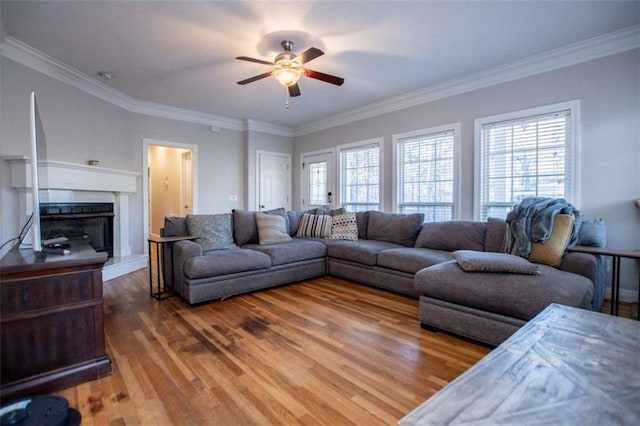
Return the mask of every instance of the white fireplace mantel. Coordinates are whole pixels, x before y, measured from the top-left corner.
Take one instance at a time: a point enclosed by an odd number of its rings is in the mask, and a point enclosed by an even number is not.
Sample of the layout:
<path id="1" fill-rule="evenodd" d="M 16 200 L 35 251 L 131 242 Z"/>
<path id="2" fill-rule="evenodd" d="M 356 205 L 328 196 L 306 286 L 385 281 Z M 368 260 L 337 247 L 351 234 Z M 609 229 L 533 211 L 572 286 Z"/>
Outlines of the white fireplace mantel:
<path id="1" fill-rule="evenodd" d="M 121 193 L 136 193 L 136 179 L 141 176 L 140 173 L 113 169 L 54 161 L 39 161 L 38 165 L 40 189 L 57 190 L 102 191 Z M 30 159 L 26 157 L 4 157 L 10 163 L 12 187 L 18 189 L 31 189 Z"/>
<path id="2" fill-rule="evenodd" d="M 129 198 L 137 192 L 137 181 L 141 173 L 92 166 L 75 164 L 56 161 L 38 161 L 39 189 L 46 192 L 46 196 L 40 199 L 44 202 L 56 202 L 107 201 L 114 203 L 114 259 L 108 263 L 103 272 L 103 280 L 107 280 L 139 268 L 146 266 L 146 256 L 142 265 L 142 256 L 132 256 L 129 238 Z M 12 188 L 17 191 L 19 200 L 19 215 L 26 216 L 28 212 L 32 211 L 31 197 L 27 196 L 32 187 L 31 176 L 31 158 L 19 156 L 14 157 L 4 157 L 10 166 Z M 125 263 L 124 259 L 135 259 L 132 265 L 123 268 L 117 265 Z"/>

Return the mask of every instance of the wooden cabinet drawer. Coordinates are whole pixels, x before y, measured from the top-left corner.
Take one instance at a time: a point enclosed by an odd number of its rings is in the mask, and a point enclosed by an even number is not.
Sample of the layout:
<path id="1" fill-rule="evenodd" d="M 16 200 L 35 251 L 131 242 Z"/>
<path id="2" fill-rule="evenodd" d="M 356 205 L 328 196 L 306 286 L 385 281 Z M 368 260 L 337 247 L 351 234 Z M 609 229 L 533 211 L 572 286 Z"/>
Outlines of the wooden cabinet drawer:
<path id="1" fill-rule="evenodd" d="M 52 307 L 60 305 L 90 300 L 94 298 L 93 277 L 93 271 L 83 271 L 65 275 L 52 275 L 16 281 L 2 286 L 0 295 L 2 302 L 0 306 L 0 313 L 4 315 Z"/>

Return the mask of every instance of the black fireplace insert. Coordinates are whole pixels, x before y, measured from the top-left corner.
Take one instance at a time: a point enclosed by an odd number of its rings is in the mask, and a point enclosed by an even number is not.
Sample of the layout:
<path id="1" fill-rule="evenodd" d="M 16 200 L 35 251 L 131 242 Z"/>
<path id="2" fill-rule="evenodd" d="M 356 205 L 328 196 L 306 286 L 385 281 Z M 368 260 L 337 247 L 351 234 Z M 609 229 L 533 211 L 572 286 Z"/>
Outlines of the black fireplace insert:
<path id="1" fill-rule="evenodd" d="M 85 238 L 96 251 L 108 253 L 109 258 L 113 258 L 113 248 L 114 232 L 113 228 L 114 214 L 114 203 L 40 203 L 41 232 L 43 240 L 61 237 L 74 238 L 80 237 Z"/>

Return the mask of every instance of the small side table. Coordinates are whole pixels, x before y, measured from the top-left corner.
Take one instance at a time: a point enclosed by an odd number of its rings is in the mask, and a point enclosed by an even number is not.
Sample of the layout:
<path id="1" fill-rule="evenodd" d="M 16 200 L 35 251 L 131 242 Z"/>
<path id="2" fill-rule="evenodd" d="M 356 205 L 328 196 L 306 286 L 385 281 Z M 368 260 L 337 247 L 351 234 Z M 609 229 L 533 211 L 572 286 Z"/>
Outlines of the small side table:
<path id="1" fill-rule="evenodd" d="M 567 250 L 573 252 L 587 253 L 595 255 L 612 256 L 612 275 L 611 298 L 611 315 L 615 315 L 618 316 L 619 310 L 620 270 L 620 264 L 621 258 L 628 258 L 640 260 L 640 250 L 630 250 L 603 248 L 580 246 L 575 246 Z M 637 318 L 640 322 L 640 277 L 639 275 L 638 286 L 638 298 L 639 306 Z"/>
<path id="2" fill-rule="evenodd" d="M 149 266 L 149 280 L 150 296 L 160 300 L 171 297 L 173 293 L 173 283 L 168 283 L 167 278 L 164 274 L 165 269 L 164 267 L 165 263 L 163 247 L 166 243 L 169 249 L 171 260 L 173 259 L 173 246 L 175 242 L 186 240 L 192 240 L 197 237 L 189 235 L 185 235 L 183 236 L 159 237 L 160 238 L 149 237 L 148 242 L 149 256 L 151 256 L 151 248 L 153 243 L 155 245 L 156 253 L 157 290 L 154 292 L 153 286 L 154 282 L 153 277 L 153 267 L 150 257 Z"/>

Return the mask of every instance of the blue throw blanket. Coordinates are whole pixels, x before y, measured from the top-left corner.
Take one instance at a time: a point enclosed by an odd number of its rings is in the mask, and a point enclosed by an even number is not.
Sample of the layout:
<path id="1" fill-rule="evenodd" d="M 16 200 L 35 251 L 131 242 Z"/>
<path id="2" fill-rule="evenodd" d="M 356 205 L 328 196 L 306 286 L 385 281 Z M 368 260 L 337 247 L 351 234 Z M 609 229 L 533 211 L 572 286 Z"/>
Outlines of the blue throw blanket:
<path id="1" fill-rule="evenodd" d="M 574 246 L 578 240 L 578 232 L 582 214 L 573 205 L 563 198 L 556 199 L 543 197 L 530 197 L 524 199 L 509 212 L 506 219 L 508 225 L 509 238 L 505 239 L 507 243 L 506 252 L 526 258 L 530 255 L 532 242 L 545 243 L 551 234 L 556 214 L 566 214 L 574 216 L 574 225 L 568 247 Z"/>

